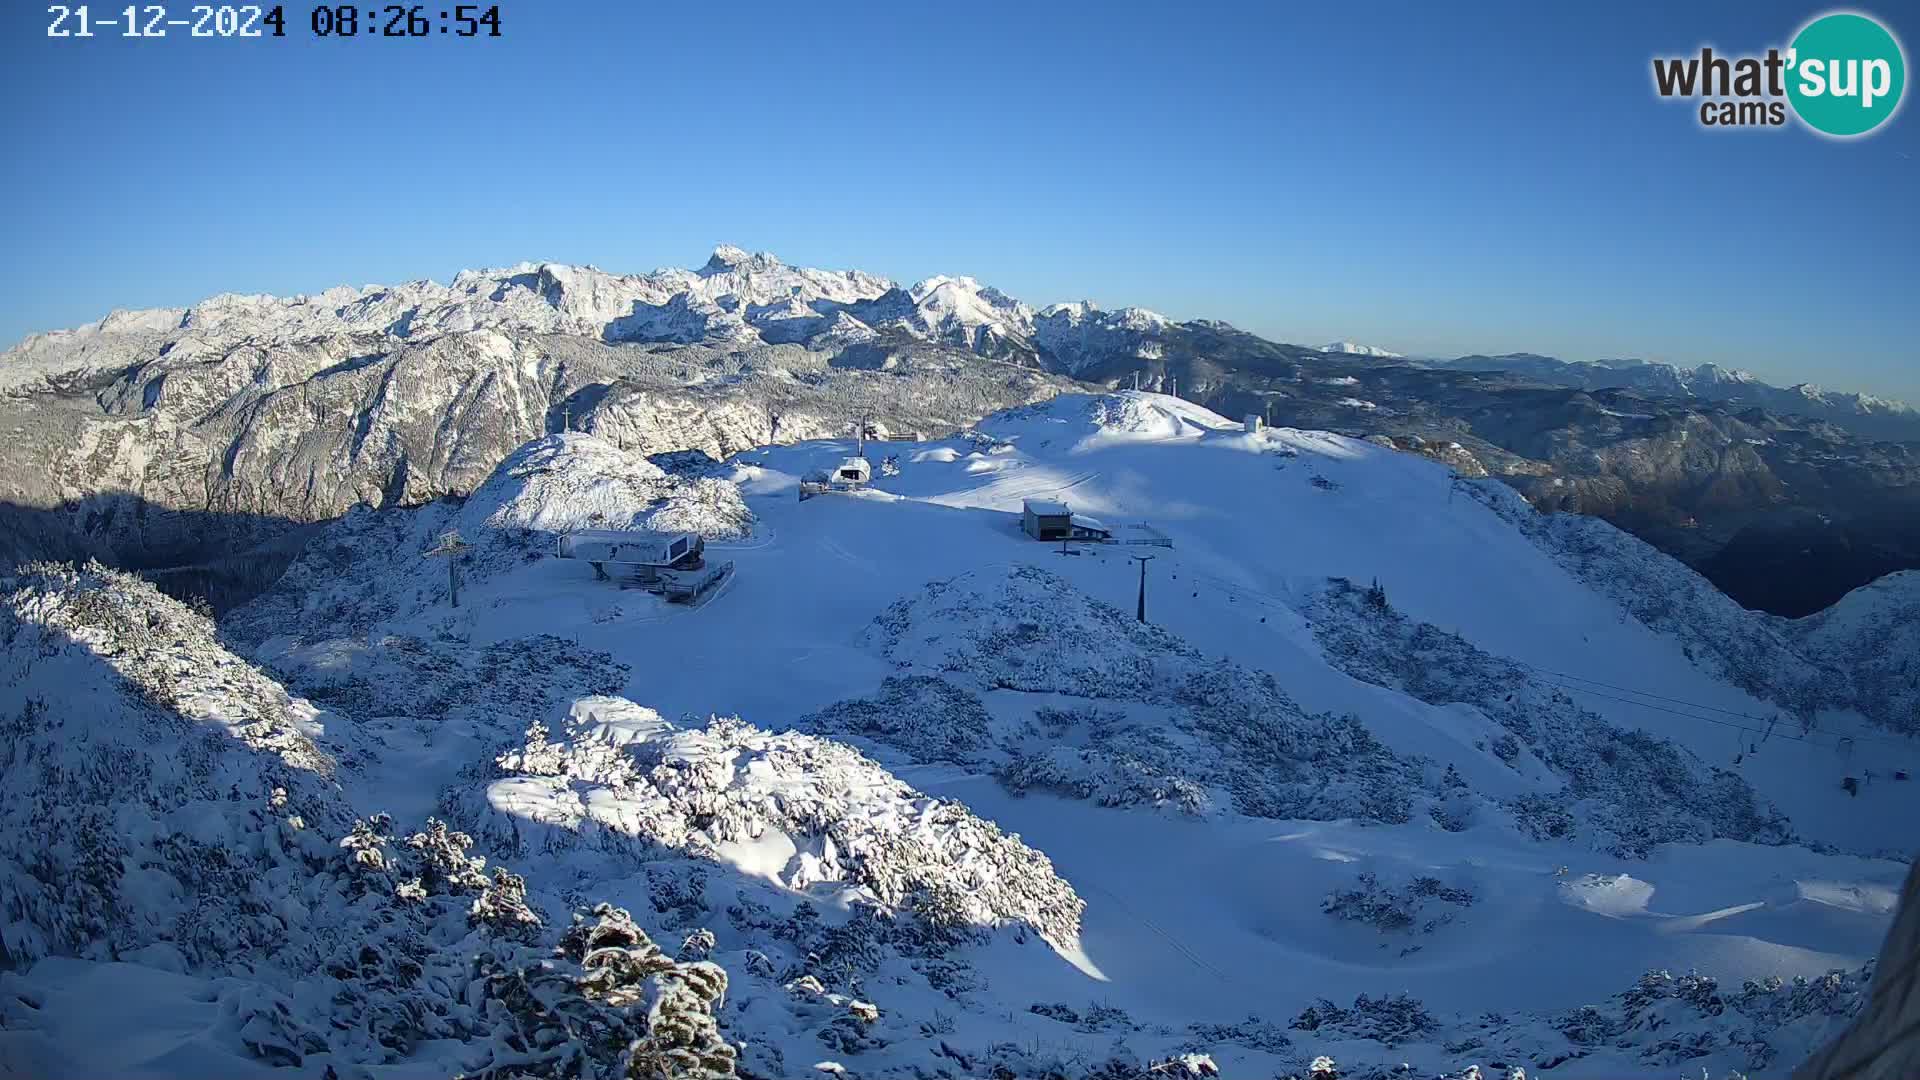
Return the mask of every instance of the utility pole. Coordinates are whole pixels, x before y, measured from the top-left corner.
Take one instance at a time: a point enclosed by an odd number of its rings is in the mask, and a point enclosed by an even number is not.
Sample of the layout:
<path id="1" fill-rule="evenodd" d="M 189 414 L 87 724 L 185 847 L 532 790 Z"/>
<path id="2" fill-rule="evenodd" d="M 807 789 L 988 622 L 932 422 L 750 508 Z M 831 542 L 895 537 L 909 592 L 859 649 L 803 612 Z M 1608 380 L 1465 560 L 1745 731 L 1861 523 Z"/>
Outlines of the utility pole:
<path id="1" fill-rule="evenodd" d="M 459 583 L 458 564 L 459 557 L 471 547 L 460 536 L 458 530 L 454 529 L 442 534 L 436 547 L 425 552 L 425 557 L 441 557 L 447 559 L 449 574 L 449 589 L 450 607 L 458 608 L 458 587 Z"/>
<path id="2" fill-rule="evenodd" d="M 1137 620 L 1141 623 L 1146 623 L 1146 598 L 1145 594 L 1146 576 L 1146 563 L 1156 557 L 1150 555 L 1135 555 L 1130 557 L 1140 563 L 1140 578 L 1137 611 Z"/>

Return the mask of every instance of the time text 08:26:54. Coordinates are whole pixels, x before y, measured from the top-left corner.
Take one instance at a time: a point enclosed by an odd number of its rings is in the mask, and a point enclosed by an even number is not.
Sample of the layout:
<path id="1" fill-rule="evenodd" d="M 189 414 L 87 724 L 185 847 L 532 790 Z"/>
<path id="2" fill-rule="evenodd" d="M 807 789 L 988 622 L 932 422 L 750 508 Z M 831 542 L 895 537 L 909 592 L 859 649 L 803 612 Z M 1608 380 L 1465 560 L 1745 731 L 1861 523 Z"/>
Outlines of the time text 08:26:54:
<path id="1" fill-rule="evenodd" d="M 49 5 L 49 38 L 89 38 L 112 35 L 136 38 L 163 38 L 172 35 L 208 38 L 244 38 L 287 37 L 289 27 L 284 5 L 195 5 L 178 9 L 155 4 L 132 4 L 116 11 L 84 5 Z M 317 37 L 362 37 L 421 38 L 433 36 L 501 37 L 500 5 L 459 4 L 319 5 L 308 10 L 305 30 Z M 301 32 L 296 12 L 293 33 Z"/>

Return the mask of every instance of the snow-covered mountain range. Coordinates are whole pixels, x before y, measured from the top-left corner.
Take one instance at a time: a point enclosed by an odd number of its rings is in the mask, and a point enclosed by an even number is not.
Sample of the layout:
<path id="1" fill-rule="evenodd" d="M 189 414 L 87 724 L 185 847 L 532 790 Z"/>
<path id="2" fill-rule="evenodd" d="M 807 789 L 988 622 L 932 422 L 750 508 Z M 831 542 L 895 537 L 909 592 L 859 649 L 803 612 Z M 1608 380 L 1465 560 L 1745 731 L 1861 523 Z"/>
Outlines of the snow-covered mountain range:
<path id="1" fill-rule="evenodd" d="M 701 267 L 629 275 L 545 262 L 457 274 L 449 284 L 420 281 L 287 297 L 222 295 L 185 309 L 116 312 L 89 326 L 34 336 L 0 356 L 0 558 L 89 557 L 200 581 L 199 591 L 240 596 L 276 574 L 311 529 L 360 505 L 397 506 L 468 494 L 523 442 L 549 432 L 584 429 L 646 454 L 696 450 L 717 458 L 754 446 L 844 435 L 863 419 L 894 432 L 949 433 L 994 410 L 1086 385 L 1172 391 L 1225 414 L 1387 438 L 1514 484 L 1539 506 L 1598 514 L 1679 555 L 1749 605 L 1800 615 L 1887 571 L 1920 565 L 1909 519 L 1920 512 L 1920 450 L 1849 433 L 1900 434 L 1912 416 L 1899 405 L 1799 388 L 1782 392 L 1735 373 L 1626 364 L 1566 365 L 1540 357 L 1465 358 L 1436 367 L 1344 341 L 1319 349 L 1271 342 L 1223 323 L 1078 302 L 1035 308 L 968 276 L 933 277 L 906 287 L 870 273 L 791 267 L 770 255 L 721 246 Z"/>
<path id="2" fill-rule="evenodd" d="M 1511 488 L 1366 439 L 1242 424 L 1166 394 L 1072 392 L 991 413 L 953 435 L 870 444 L 872 489 L 798 500 L 799 480 L 857 451 L 846 436 L 661 458 L 605 432 L 533 432 L 461 498 L 357 510 L 314 531 L 263 593 L 215 621 L 136 578 L 102 567 L 19 567 L 0 589 L 0 1075 L 341 1076 L 1043 1077 L 1104 1080 L 1307 1077 L 1324 1054 L 1343 1077 L 1573 1076 L 1782 1075 L 1859 1011 L 1920 822 L 1912 672 L 1898 637 L 1920 605 L 1916 575 L 1893 576 L 1810 621 L 1745 612 L 1680 563 L 1595 518 L 1539 514 Z M 733 574 L 699 605 L 684 608 L 552 556 L 558 536 L 577 529 L 694 530 Z M 1059 499 L 1116 542 L 1060 547 L 1020 531 L 1025 499 Z M 449 529 L 465 538 L 460 606 L 448 606 L 446 563 L 421 556 Z"/>
<path id="3" fill-rule="evenodd" d="M 1215 321 L 1176 321 L 1140 308 L 1104 309 L 1088 301 L 1034 308 L 970 277 L 933 277 L 906 287 L 869 273 L 790 267 L 771 255 L 722 246 L 699 268 L 623 274 L 548 262 L 457 274 L 451 282 L 339 288 L 306 297 L 218 296 L 189 308 L 114 313 L 89 326 L 35 336 L 0 355 L 0 425 L 18 436 L 0 447 L 0 558 L 100 556 L 115 564 L 196 574 L 243 551 L 261 579 L 278 570 L 308 527 L 363 505 L 407 505 L 470 492 L 518 445 L 544 432 L 587 429 L 648 453 L 696 450 L 718 458 L 757 445 L 844 434 L 863 418 L 895 431 L 949 432 L 997 408 L 1041 399 L 1079 382 L 1172 391 L 1226 413 L 1439 447 L 1463 468 L 1507 478 L 1541 506 L 1600 514 L 1681 555 L 1749 604 L 1798 615 L 1877 575 L 1920 562 L 1920 550 L 1899 539 L 1920 456 L 1896 444 L 1866 444 L 1827 424 L 1811 431 L 1742 409 L 1754 401 L 1876 431 L 1909 415 L 1891 403 L 1769 388 L 1737 373 L 1622 364 L 1566 365 L 1540 357 L 1464 358 L 1433 370 L 1350 341 L 1315 349 L 1273 343 Z M 1532 392 L 1540 386 L 1647 386 L 1634 401 L 1588 410 Z M 1783 573 L 1773 563 L 1809 547 L 1846 553 Z M 1839 535 L 1808 539 L 1813 514 Z M 1793 596 L 1765 583 L 1804 581 Z"/>
<path id="4" fill-rule="evenodd" d="M 1495 356 L 1475 355 L 1420 363 L 1456 370 L 1516 372 L 1554 384 L 1584 389 L 1629 388 L 1655 394 L 1727 403 L 1827 421 L 1872 437 L 1920 441 L 1920 411 L 1902 401 L 1867 394 L 1830 390 L 1810 382 L 1783 387 L 1770 384 L 1749 372 L 1709 363 L 1690 368 L 1663 362 L 1639 360 L 1567 361 L 1541 355 L 1521 353 Z"/>
<path id="5" fill-rule="evenodd" d="M 1090 302 L 1056 305 L 1040 312 L 970 277 L 933 277 L 906 287 L 867 273 L 790 267 L 772 255 L 722 245 L 699 270 L 665 269 L 634 275 L 552 263 L 526 263 L 500 270 L 462 271 L 447 286 L 424 280 L 390 286 L 343 287 L 301 296 L 221 295 L 189 308 L 115 312 L 95 324 L 31 337 L 0 356 L 0 392 L 50 388 L 118 373 L 157 343 L 205 360 L 244 345 L 273 347 L 341 337 L 413 342 L 486 331 L 502 335 L 556 335 L 610 342 L 733 345 L 803 344 L 838 347 L 865 342 L 891 331 L 989 356 L 1059 354 L 1064 369 L 1094 341 L 1103 356 L 1117 339 L 1145 340 L 1170 320 L 1142 309 L 1103 310 Z"/>

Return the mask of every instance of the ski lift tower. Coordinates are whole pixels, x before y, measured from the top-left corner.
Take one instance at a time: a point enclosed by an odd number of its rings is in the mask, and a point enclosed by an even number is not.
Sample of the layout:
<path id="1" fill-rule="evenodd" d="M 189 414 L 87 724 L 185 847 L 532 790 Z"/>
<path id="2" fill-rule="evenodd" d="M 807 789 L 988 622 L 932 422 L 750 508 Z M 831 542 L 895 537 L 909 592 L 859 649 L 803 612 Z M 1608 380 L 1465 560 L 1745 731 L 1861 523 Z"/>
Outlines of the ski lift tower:
<path id="1" fill-rule="evenodd" d="M 1137 612 L 1137 622 L 1146 623 L 1146 576 L 1147 562 L 1155 558 L 1153 554 L 1145 555 L 1132 555 L 1131 558 L 1139 562 L 1140 568 L 1140 579 Z"/>
<path id="2" fill-rule="evenodd" d="M 449 592 L 450 606 L 456 609 L 459 605 L 458 600 L 459 574 L 458 569 L 459 557 L 473 546 L 462 539 L 457 529 L 452 529 L 442 534 L 436 546 L 423 553 L 425 557 L 438 557 L 447 559 L 449 575 Z"/>

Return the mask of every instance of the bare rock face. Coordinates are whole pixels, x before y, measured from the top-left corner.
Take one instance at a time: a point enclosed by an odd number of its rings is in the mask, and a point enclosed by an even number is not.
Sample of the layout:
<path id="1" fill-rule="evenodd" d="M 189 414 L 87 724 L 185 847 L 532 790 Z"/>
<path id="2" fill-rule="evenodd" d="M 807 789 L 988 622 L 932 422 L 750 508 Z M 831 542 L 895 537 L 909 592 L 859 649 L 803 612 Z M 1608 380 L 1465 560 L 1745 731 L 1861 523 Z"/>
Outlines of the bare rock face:
<path id="1" fill-rule="evenodd" d="M 94 411 L 67 394 L 51 409 L 45 392 L 0 401 L 15 426 L 31 423 L 37 437 L 12 444 L 0 498 L 21 513 L 50 514 L 73 534 L 100 542 L 127 561 L 150 564 L 192 556 L 206 546 L 209 524 L 232 540 L 264 540 L 288 524 L 328 519 L 359 503 L 382 505 L 417 502 L 472 487 L 512 448 L 541 432 L 558 366 L 548 357 L 496 332 L 479 331 L 374 352 L 379 343 L 350 337 L 279 346 L 247 345 L 202 360 L 170 353 L 131 367 L 92 394 Z"/>

